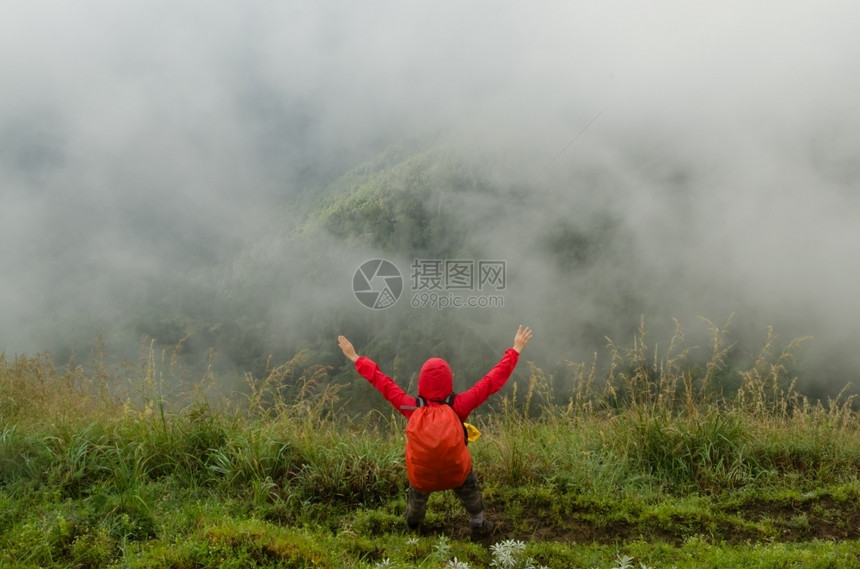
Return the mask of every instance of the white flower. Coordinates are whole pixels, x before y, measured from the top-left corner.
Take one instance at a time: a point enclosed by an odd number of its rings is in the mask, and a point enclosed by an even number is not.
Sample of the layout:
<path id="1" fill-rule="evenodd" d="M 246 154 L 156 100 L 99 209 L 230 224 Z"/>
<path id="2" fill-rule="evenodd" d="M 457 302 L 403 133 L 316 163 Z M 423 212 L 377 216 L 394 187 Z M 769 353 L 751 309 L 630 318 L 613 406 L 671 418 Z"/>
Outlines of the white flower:
<path id="1" fill-rule="evenodd" d="M 490 547 L 494 561 L 491 562 L 491 566 L 498 567 L 504 569 L 516 569 L 525 550 L 526 544 L 518 540 L 509 539 L 497 543 Z"/>
<path id="2" fill-rule="evenodd" d="M 448 561 L 446 565 L 446 569 L 470 569 L 470 568 L 467 562 L 459 561 L 455 556 L 453 559 Z"/>
<path id="3" fill-rule="evenodd" d="M 440 559 L 447 559 L 450 555 L 452 550 L 449 544 L 446 536 L 443 535 L 439 537 L 438 542 L 434 545 L 433 550 L 435 555 Z"/>

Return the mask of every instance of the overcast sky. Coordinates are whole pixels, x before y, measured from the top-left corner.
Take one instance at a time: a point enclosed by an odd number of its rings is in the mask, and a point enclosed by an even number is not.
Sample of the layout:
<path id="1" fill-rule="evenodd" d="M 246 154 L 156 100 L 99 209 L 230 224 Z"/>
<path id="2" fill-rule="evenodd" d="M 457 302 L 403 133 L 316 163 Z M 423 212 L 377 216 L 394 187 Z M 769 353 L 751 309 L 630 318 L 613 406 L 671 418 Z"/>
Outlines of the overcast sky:
<path id="1" fill-rule="evenodd" d="M 653 309 L 663 317 L 703 314 L 720 321 L 736 304 L 761 306 L 767 314 L 791 314 L 799 332 L 821 335 L 833 350 L 857 351 L 860 277 L 860 114 L 856 100 L 860 87 L 859 3 L 833 0 L 699 3 L 661 0 L 654 2 L 133 2 L 22 2 L 4 9 L 0 30 L 0 348 L 12 352 L 41 350 L 49 324 L 73 307 L 105 313 L 116 290 L 133 291 L 165 274 L 193 273 L 254 241 L 288 194 L 361 162 L 391 139 L 441 131 L 477 157 L 503 156 L 489 175 L 504 187 L 528 187 L 551 204 L 522 215 L 571 214 L 590 196 L 570 182 L 596 164 L 614 175 L 612 188 L 594 197 L 623 219 L 639 258 L 636 275 L 654 286 Z M 692 189 L 681 197 L 660 174 L 684 170 Z"/>

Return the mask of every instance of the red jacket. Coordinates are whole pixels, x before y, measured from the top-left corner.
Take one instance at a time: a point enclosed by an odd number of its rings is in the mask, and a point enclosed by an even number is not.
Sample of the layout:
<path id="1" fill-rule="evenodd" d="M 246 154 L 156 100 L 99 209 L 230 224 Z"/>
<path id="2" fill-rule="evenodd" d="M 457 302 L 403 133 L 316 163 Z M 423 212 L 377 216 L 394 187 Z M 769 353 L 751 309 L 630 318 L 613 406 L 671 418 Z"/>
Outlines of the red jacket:
<path id="1" fill-rule="evenodd" d="M 510 347 L 496 366 L 486 375 L 467 390 L 457 394 L 454 400 L 453 408 L 463 422 L 472 411 L 486 401 L 488 397 L 502 388 L 512 373 L 518 361 L 519 353 Z M 417 406 L 417 399 L 405 393 L 392 379 L 381 372 L 377 364 L 368 358 L 361 355 L 355 362 L 357 372 L 366 379 L 404 416 L 409 417 Z M 442 404 L 444 399 L 453 392 L 453 375 L 447 362 L 440 358 L 431 358 L 424 363 L 419 374 L 418 383 L 418 394 L 430 404 Z"/>

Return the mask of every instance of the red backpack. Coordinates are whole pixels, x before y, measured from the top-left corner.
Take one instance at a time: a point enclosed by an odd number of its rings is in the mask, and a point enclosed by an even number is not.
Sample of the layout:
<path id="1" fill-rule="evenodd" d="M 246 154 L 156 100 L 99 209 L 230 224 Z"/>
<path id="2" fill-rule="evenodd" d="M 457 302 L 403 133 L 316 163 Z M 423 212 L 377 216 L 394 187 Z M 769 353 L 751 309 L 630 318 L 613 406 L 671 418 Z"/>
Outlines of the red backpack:
<path id="1" fill-rule="evenodd" d="M 406 428 L 406 463 L 408 478 L 412 487 L 425 493 L 456 488 L 463 484 L 472 467 L 471 456 L 466 447 L 467 440 L 464 424 L 453 409 L 454 393 L 447 397 L 442 405 L 427 405 L 426 400 L 419 396 L 417 400 L 418 407 L 409 418 Z"/>

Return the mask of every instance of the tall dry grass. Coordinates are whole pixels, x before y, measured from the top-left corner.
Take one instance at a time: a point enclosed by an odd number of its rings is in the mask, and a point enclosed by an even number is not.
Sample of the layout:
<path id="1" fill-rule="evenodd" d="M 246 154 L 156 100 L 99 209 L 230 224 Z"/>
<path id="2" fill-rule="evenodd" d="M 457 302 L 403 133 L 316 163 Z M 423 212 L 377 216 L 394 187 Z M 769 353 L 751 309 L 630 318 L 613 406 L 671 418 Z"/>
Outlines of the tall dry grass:
<path id="1" fill-rule="evenodd" d="M 680 324 L 663 349 L 651 343 L 643 320 L 631 345 L 624 348 L 607 339 L 609 362 L 601 375 L 597 354 L 590 363 L 565 363 L 564 371 L 553 378 L 530 362 L 530 376 L 522 403 L 517 389 L 501 401 L 497 418 L 487 421 L 497 451 L 488 453 L 487 461 L 501 466 L 495 474 L 511 485 L 564 477 L 568 483 L 591 489 L 601 480 L 607 493 L 621 480 L 644 480 L 675 492 L 720 492 L 752 484 L 772 484 L 784 478 L 807 487 L 856 477 L 860 464 L 859 424 L 855 398 L 846 387 L 838 396 L 816 401 L 799 392 L 793 369 L 797 352 L 807 338 L 794 339 L 780 347 L 772 328 L 768 327 L 760 353 L 743 369 L 730 369 L 730 320 L 721 328 L 704 319 L 712 342 L 705 348 L 707 359 L 694 361 L 690 355 L 698 348 L 687 345 Z M 729 376 L 733 380 L 731 389 L 722 381 Z"/>
<path id="2" fill-rule="evenodd" d="M 148 339 L 137 362 L 108 365 L 99 345 L 93 352 L 88 373 L 80 364 L 58 368 L 48 355 L 0 357 L 0 485 L 55 486 L 66 496 L 81 496 L 100 485 L 125 492 L 162 479 L 178 479 L 190 488 L 212 488 L 231 496 L 252 488 L 255 502 L 274 504 L 330 499 L 344 503 L 381 502 L 399 496 L 403 485 L 402 438 L 403 420 L 394 413 L 375 412 L 357 417 L 349 414 L 339 396 L 342 386 L 330 384 L 328 368 L 311 364 L 305 351 L 285 363 L 268 365 L 264 377 L 245 376 L 242 389 L 226 393 L 210 367 L 197 379 L 177 364 L 181 345 L 162 349 Z M 779 346 L 773 330 L 767 329 L 761 352 L 745 369 L 729 369 L 730 332 L 705 320 L 711 339 L 706 358 L 694 361 L 679 324 L 663 348 L 651 342 L 643 320 L 630 347 L 608 340 L 605 366 L 598 355 L 586 363 L 567 362 L 555 375 L 528 361 L 528 382 L 490 403 L 492 412 L 477 417 L 485 436 L 471 449 L 488 482 L 514 486 L 556 481 L 559 485 L 609 493 L 622 484 L 654 485 L 678 492 L 718 492 L 754 483 L 770 483 L 783 477 L 805 480 L 807 485 L 850 478 L 860 465 L 860 441 L 854 397 L 846 392 L 825 401 L 812 401 L 798 391 L 792 365 L 804 338 Z M 720 381 L 732 374 L 736 387 L 729 392 Z"/>

